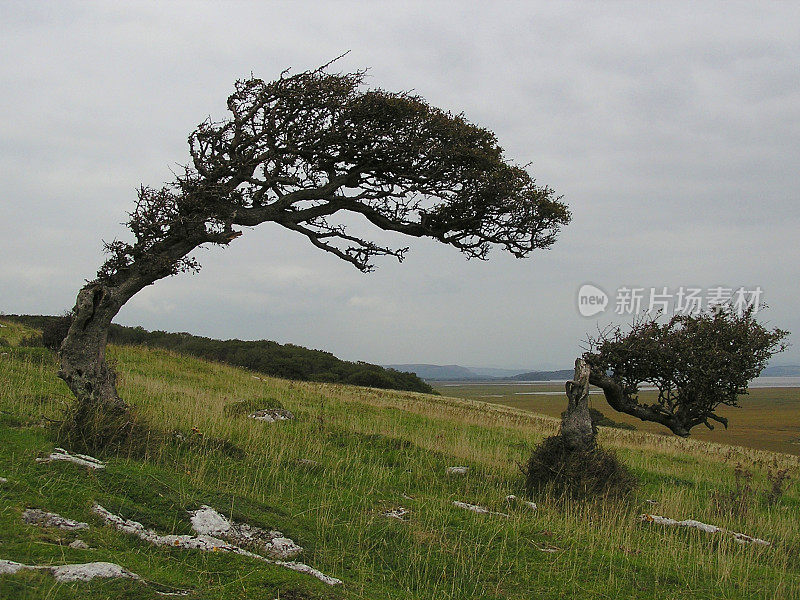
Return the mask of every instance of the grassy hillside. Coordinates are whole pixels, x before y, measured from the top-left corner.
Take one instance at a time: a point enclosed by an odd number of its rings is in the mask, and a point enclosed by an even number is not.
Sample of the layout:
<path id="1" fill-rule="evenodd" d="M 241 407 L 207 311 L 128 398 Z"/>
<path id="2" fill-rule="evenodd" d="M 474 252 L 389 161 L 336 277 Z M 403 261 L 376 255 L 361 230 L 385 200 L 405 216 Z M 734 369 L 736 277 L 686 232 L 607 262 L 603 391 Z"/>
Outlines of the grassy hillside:
<path id="1" fill-rule="evenodd" d="M 109 349 L 118 370 L 121 394 L 163 431 L 183 434 L 155 444 L 146 458 L 107 457 L 107 469 L 94 472 L 70 463 L 37 464 L 35 458 L 52 451 L 55 441 L 46 425 L 70 399 L 51 353 L 37 348 L 0 348 L 0 475 L 9 481 L 0 485 L 0 558 L 30 564 L 59 564 L 95 561 L 114 561 L 158 586 L 123 580 L 59 583 L 42 572 L 0 575 L 0 598 L 158 598 L 164 590 L 190 590 L 190 598 L 380 599 L 531 598 L 791 598 L 800 596 L 800 489 L 795 478 L 775 504 L 766 502 L 768 469 L 798 467 L 797 457 L 619 430 L 601 430 L 602 444 L 615 449 L 643 482 L 631 504 L 591 505 L 579 502 L 560 506 L 548 497 L 535 498 L 539 509 L 505 503 L 507 494 L 521 494 L 518 463 L 526 459 L 532 444 L 555 431 L 558 421 L 512 408 L 459 399 L 340 385 L 258 378 L 250 372 L 165 351 L 125 346 Z M 239 521 L 280 530 L 306 549 L 300 560 L 345 582 L 332 588 L 308 576 L 242 556 L 155 546 L 105 526 L 90 510 L 94 502 L 163 533 L 190 533 L 186 511 L 208 504 Z M 647 510 L 678 519 L 694 518 L 772 541 L 770 548 L 736 544 L 730 536 L 641 524 L 637 516 Z M 90 523 L 88 532 L 67 532 L 24 524 L 19 516 L 29 506 Z M 237 413 L 233 404 L 243 399 L 253 406 L 282 406 L 296 414 L 295 420 L 264 424 Z M 750 489 L 734 493 L 737 464 L 754 473 Z M 476 514 L 452 505 L 454 500 L 478 504 L 509 515 Z M 410 511 L 407 522 L 385 517 L 384 511 L 402 506 Z M 469 465 L 466 476 L 446 475 L 447 466 Z M 17 339 L 26 332 L 0 327 L 0 336 Z M 90 549 L 69 548 L 76 536 L 89 543 Z"/>

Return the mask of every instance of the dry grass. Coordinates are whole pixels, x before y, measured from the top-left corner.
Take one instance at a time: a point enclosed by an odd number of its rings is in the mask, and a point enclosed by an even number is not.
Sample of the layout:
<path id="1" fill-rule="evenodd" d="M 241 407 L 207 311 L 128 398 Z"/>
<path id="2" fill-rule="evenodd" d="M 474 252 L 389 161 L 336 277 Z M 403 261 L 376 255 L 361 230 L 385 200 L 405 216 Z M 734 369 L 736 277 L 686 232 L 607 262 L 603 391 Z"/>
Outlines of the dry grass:
<path id="1" fill-rule="evenodd" d="M 739 446 L 789 454 L 800 455 L 800 388 L 754 388 L 741 401 L 742 407 L 720 407 L 720 414 L 728 418 L 731 426 L 727 429 L 718 425 L 713 431 L 699 426 L 692 431 L 692 439 L 734 446 Z M 558 417 L 565 407 L 562 383 L 549 382 L 532 384 L 491 384 L 437 385 L 437 390 L 443 394 L 473 399 L 516 408 L 534 413 Z M 645 423 L 633 417 L 613 411 L 599 395 L 592 394 L 589 399 L 593 406 L 615 421 L 632 425 L 638 430 L 671 438 L 672 434 L 663 427 L 654 423 Z M 646 402 L 656 401 L 654 392 L 643 392 L 642 399 Z"/>

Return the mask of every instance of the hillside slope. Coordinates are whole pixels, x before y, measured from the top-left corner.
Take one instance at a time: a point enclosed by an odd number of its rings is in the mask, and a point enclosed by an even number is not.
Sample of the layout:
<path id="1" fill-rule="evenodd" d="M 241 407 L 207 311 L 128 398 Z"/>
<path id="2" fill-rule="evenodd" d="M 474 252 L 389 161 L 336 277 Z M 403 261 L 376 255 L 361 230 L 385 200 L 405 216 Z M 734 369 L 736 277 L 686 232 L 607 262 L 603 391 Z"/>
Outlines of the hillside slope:
<path id="1" fill-rule="evenodd" d="M 189 598 L 379 599 L 668 598 L 791 598 L 800 596 L 800 490 L 795 480 L 773 505 L 765 502 L 768 469 L 799 467 L 796 457 L 631 432 L 601 430 L 602 444 L 615 448 L 643 483 L 631 505 L 558 504 L 549 497 L 536 498 L 538 509 L 506 501 L 507 494 L 520 494 L 517 462 L 525 460 L 533 443 L 556 430 L 557 421 L 508 408 L 438 396 L 262 377 L 240 369 L 159 350 L 131 347 L 111 347 L 123 396 L 164 433 L 177 434 L 152 443 L 145 458 L 105 457 L 106 469 L 94 471 L 68 462 L 37 463 L 35 459 L 51 452 L 56 442 L 46 425 L 70 399 L 65 386 L 57 379 L 53 354 L 41 348 L 0 348 L 0 476 L 8 480 L 0 485 L 0 559 L 33 565 L 111 561 L 139 575 L 145 581 L 119 580 L 61 583 L 42 570 L 0 575 L 0 598 L 159 598 L 164 591 L 188 590 Z M 245 556 L 156 546 L 107 526 L 92 510 L 94 503 L 161 533 L 191 534 L 187 512 L 208 504 L 234 520 L 280 531 L 305 549 L 298 559 L 344 583 L 331 587 L 310 576 Z M 727 535 L 641 524 L 638 514 L 654 510 L 671 518 L 696 518 L 771 541 L 770 547 L 743 546 Z M 89 524 L 89 529 L 71 533 L 21 522 L 25 508 L 38 508 Z M 292 411 L 296 419 L 271 423 L 248 419 L 246 408 L 279 406 Z M 749 491 L 736 488 L 735 465 L 753 472 Z M 454 505 L 454 500 L 484 506 L 500 514 L 477 514 Z M 468 465 L 467 475 L 447 475 L 447 466 Z M 402 520 L 384 515 L 401 507 L 409 511 Z M 69 547 L 78 536 L 90 549 Z M 12 328 L 0 328 L 1 338 Z"/>

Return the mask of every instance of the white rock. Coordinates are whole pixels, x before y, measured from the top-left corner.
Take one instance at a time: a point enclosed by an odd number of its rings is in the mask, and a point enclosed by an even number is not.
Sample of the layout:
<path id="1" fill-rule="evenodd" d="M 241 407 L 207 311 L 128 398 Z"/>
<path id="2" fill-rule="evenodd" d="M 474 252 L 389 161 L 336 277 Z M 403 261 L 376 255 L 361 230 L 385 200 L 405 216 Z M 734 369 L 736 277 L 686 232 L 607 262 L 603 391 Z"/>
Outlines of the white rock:
<path id="1" fill-rule="evenodd" d="M 54 461 L 66 461 L 71 462 L 93 469 L 105 469 L 105 464 L 101 461 L 88 455 L 78 454 L 72 454 L 61 448 L 55 448 L 53 453 L 51 453 L 47 458 L 37 458 L 35 462 L 44 463 L 48 463 Z"/>
<path id="2" fill-rule="evenodd" d="M 67 565 L 49 568 L 57 581 L 89 581 L 95 578 L 127 578 L 137 580 L 141 578 L 139 576 L 114 563 L 102 562 L 94 562 L 90 563 Z"/>
<path id="3" fill-rule="evenodd" d="M 77 539 L 75 540 L 69 544 L 69 547 L 75 549 L 89 549 L 89 545 L 81 539 Z"/>
<path id="4" fill-rule="evenodd" d="M 225 517 L 213 509 L 207 506 L 202 506 L 199 510 L 190 512 L 191 516 L 190 519 L 193 530 L 200 534 L 211 535 L 220 535 L 228 533 L 231 528 L 231 522 Z"/>
<path id="5" fill-rule="evenodd" d="M 715 534 L 718 533 L 732 535 L 735 541 L 742 544 L 749 543 L 757 545 L 770 546 L 770 542 L 759 538 L 755 538 L 741 533 L 735 532 L 716 526 L 689 519 L 680 521 L 658 515 L 644 514 L 639 517 L 642 522 L 667 526 L 674 526 L 698 529 L 707 533 Z"/>
<path id="6" fill-rule="evenodd" d="M 318 579 L 328 585 L 338 585 L 342 583 L 342 581 L 336 578 L 328 576 L 318 570 L 311 567 L 303 563 L 278 561 L 275 561 L 271 564 L 275 564 L 302 573 L 310 575 Z"/>
<path id="7" fill-rule="evenodd" d="M 31 568 L 26 565 L 12 561 L 4 560 L 0 559 L 0 574 L 14 574 L 20 570 L 27 568 Z"/>
<path id="8" fill-rule="evenodd" d="M 22 514 L 22 519 L 25 523 L 38 525 L 44 527 L 55 527 L 65 530 L 80 530 L 89 528 L 88 523 L 80 522 L 63 517 L 55 513 L 51 513 L 36 509 L 27 509 Z"/>
<path id="9" fill-rule="evenodd" d="M 274 558 L 285 559 L 292 558 L 304 551 L 301 547 L 278 531 L 269 531 L 243 523 L 236 523 L 230 520 L 212 508 L 204 505 L 199 510 L 191 512 L 191 521 L 193 529 L 199 534 L 223 537 L 237 544 L 251 544 L 259 546 Z"/>
<path id="10" fill-rule="evenodd" d="M 291 412 L 285 409 L 264 409 L 258 410 L 248 415 L 249 418 L 270 423 L 280 421 L 291 420 L 295 418 Z"/>
<path id="11" fill-rule="evenodd" d="M 492 511 L 485 507 L 477 505 L 467 503 L 459 501 L 454 501 L 453 504 L 458 507 L 480 514 L 489 514 L 507 517 L 509 516 L 508 514 L 499 512 Z"/>
<path id="12" fill-rule="evenodd" d="M 510 494 L 504 499 L 510 504 L 516 504 L 520 499 L 516 495 Z M 533 510 L 537 510 L 537 506 L 535 502 L 524 500 L 520 501 L 528 507 Z"/>
<path id="13" fill-rule="evenodd" d="M 462 475 L 467 473 L 470 467 L 464 466 L 451 466 L 446 468 L 446 474 L 457 474 Z"/>
<path id="14" fill-rule="evenodd" d="M 383 513 L 383 515 L 389 518 L 394 518 L 403 521 L 407 520 L 404 518 L 410 511 L 403 507 L 399 507 L 390 510 Z"/>
<path id="15" fill-rule="evenodd" d="M 161 535 L 152 530 L 145 528 L 141 523 L 123 518 L 112 513 L 96 503 L 92 510 L 114 528 L 134 535 L 155 545 L 186 548 L 207 551 L 222 551 L 241 555 L 260 560 L 266 563 L 281 566 L 299 572 L 309 574 L 329 585 L 335 585 L 342 584 L 341 580 L 328 576 L 309 566 L 301 563 L 270 559 L 254 553 L 212 535 L 202 534 L 196 536 L 184 535 Z M 212 528 L 221 524 L 216 515 L 206 514 L 195 521 L 201 529 L 206 526 L 210 528 L 203 531 L 216 531 Z M 193 517 L 199 512 L 209 513 L 211 511 L 216 512 L 211 507 L 204 506 L 193 513 Z M 282 538 L 276 545 L 284 549 L 288 542 L 293 543 L 287 538 Z M 280 532 L 269 532 L 269 535 L 276 534 L 272 539 L 273 547 L 276 539 L 281 538 Z M 266 531 L 248 526 L 250 532 L 255 530 Z M 238 525 L 229 522 L 232 530 Z"/>
<path id="16" fill-rule="evenodd" d="M 8 482 L 8 479 L 4 478 L 5 477 L 0 477 L 0 484 L 4 484 Z"/>
<path id="17" fill-rule="evenodd" d="M 114 563 L 102 562 L 97 562 L 56 566 L 46 566 L 28 565 L 0 559 L 0 574 L 14 574 L 21 570 L 39 570 L 49 572 L 59 581 L 89 581 L 95 578 L 126 578 L 140 580 L 139 576 Z"/>

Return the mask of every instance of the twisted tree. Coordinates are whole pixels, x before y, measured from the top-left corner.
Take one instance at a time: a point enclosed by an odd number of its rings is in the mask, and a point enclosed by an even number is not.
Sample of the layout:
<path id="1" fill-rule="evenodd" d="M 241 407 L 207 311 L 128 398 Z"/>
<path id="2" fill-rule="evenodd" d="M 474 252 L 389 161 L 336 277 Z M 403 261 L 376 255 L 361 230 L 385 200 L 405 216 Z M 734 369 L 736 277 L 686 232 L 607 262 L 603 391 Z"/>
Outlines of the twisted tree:
<path id="1" fill-rule="evenodd" d="M 689 437 L 692 428 L 701 425 L 714 429 L 712 421 L 728 427 L 728 420 L 716 412 L 720 406 L 738 406 L 740 398 L 748 393 L 748 382 L 759 376 L 773 354 L 785 350 L 788 332 L 777 328 L 769 329 L 756 320 L 754 306 L 740 312 L 724 305 L 713 311 L 693 315 L 679 314 L 662 323 L 655 318 L 638 319 L 624 332 L 619 326 L 603 332 L 591 339 L 583 360 L 588 367 L 588 382 L 602 389 L 607 402 L 614 410 L 663 425 L 680 437 Z M 639 395 L 643 383 L 655 387 L 655 401 L 647 402 Z"/>
<path id="2" fill-rule="evenodd" d="M 773 354 L 785 350 L 788 332 L 777 328 L 768 329 L 756 320 L 754 306 L 739 312 L 726 305 L 717 310 L 696 315 L 676 315 L 663 324 L 652 318 L 636 321 L 627 333 L 616 328 L 590 340 L 590 348 L 584 357 L 591 367 L 590 383 L 602 389 L 609 405 L 617 411 L 664 425 L 677 435 L 687 438 L 692 428 L 702 424 L 713 430 L 712 420 L 727 428 L 728 420 L 715 412 L 721 406 L 738 406 L 740 397 L 747 394 L 748 382 L 759 376 Z M 646 403 L 639 400 L 639 386 L 644 383 L 650 383 L 657 389 L 656 402 Z"/>
<path id="3" fill-rule="evenodd" d="M 60 351 L 60 375 L 77 399 L 70 422 L 86 448 L 106 443 L 110 436 L 98 434 L 101 424 L 114 417 L 114 429 L 124 434 L 129 406 L 118 395 L 113 371 L 104 360 L 108 326 L 123 305 L 140 290 L 165 277 L 200 268 L 191 251 L 206 244 L 229 245 L 243 230 L 269 221 L 305 236 L 309 242 L 364 271 L 371 271 L 374 257 L 388 255 L 402 260 L 407 248 L 388 248 L 350 232 L 338 217 L 354 213 L 379 229 L 417 237 L 428 237 L 457 248 L 468 257 L 484 259 L 492 246 L 499 246 L 519 258 L 553 244 L 561 227 L 570 221 L 569 209 L 549 187 L 537 185 L 525 169 L 506 160 L 494 134 L 411 94 L 364 89 L 364 72 L 334 74 L 325 67 L 266 82 L 256 78 L 238 81 L 226 104 L 230 115 L 222 121 L 203 121 L 189 137 L 191 161 L 172 182 L 158 189 L 141 187 L 127 224 L 135 239 L 107 243 L 108 260 L 78 294 L 72 323 Z"/>

